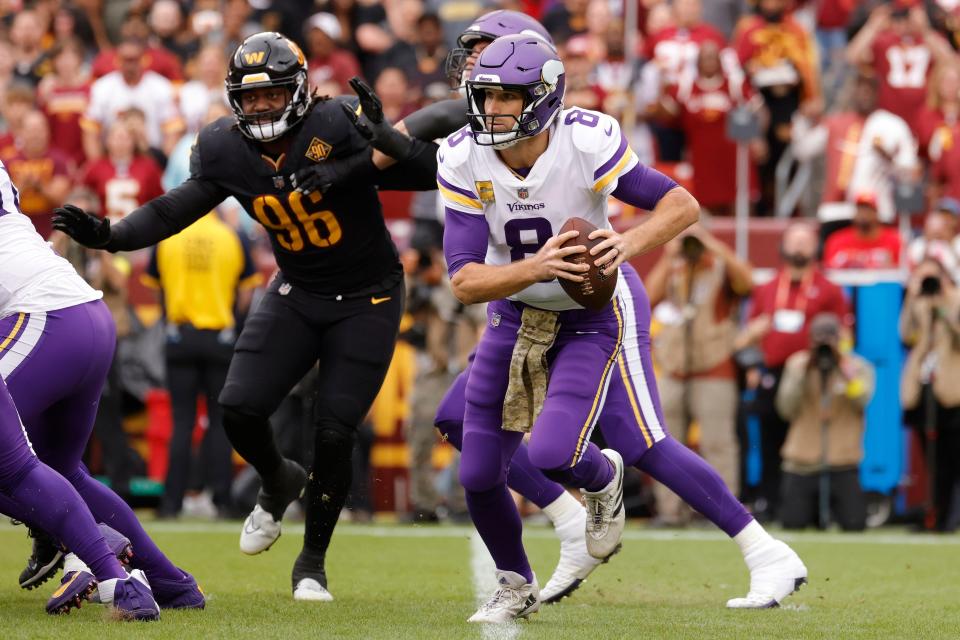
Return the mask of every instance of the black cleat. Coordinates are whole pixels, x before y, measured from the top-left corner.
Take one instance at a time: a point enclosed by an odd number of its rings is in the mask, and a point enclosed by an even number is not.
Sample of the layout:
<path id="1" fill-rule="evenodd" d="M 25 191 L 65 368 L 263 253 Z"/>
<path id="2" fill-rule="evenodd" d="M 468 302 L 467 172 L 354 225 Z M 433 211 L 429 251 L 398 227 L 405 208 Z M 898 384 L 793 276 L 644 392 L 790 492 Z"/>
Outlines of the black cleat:
<path id="1" fill-rule="evenodd" d="M 19 586 L 23 589 L 32 590 L 56 575 L 63 566 L 64 560 L 64 552 L 52 537 L 41 530 L 30 528 L 27 534 L 33 538 L 32 553 L 19 577 Z"/>

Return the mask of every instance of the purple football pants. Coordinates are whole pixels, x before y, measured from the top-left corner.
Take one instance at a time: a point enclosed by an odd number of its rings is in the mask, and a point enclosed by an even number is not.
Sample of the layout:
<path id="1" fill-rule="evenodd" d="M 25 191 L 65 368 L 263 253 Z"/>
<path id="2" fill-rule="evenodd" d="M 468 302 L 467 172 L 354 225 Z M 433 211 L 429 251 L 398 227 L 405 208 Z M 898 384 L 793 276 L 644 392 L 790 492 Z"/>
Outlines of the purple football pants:
<path id="1" fill-rule="evenodd" d="M 118 495 L 90 476 L 81 459 L 93 428 L 99 400 L 113 356 L 116 343 L 115 327 L 109 310 L 101 300 L 54 311 L 12 315 L 0 321 L 0 375 L 4 380 L 38 458 L 69 481 L 86 504 L 94 519 L 106 524 L 130 539 L 134 550 L 133 566 L 144 570 L 149 578 L 180 580 L 183 574 L 163 554 L 146 533 L 130 508 Z M 38 510 L 48 508 L 45 502 L 26 510 L 16 502 L 0 499 L 0 512 L 38 527 L 47 529 L 35 516 Z"/>
<path id="2" fill-rule="evenodd" d="M 625 464 L 633 466 L 667 486 L 731 537 L 738 534 L 753 518 L 733 495 L 713 468 L 700 457 L 669 436 L 662 416 L 650 351 L 650 303 L 640 277 L 630 265 L 622 265 L 620 275 L 624 280 L 620 290 L 625 328 L 622 352 L 617 362 L 599 419 L 599 426 L 608 445 L 623 456 Z M 542 508 L 554 501 L 565 488 L 552 480 L 530 460 L 526 445 L 521 443 L 507 466 L 507 485 Z M 465 392 L 473 367 L 472 363 L 454 382 L 438 407 L 435 425 L 458 450 L 462 446 Z"/>

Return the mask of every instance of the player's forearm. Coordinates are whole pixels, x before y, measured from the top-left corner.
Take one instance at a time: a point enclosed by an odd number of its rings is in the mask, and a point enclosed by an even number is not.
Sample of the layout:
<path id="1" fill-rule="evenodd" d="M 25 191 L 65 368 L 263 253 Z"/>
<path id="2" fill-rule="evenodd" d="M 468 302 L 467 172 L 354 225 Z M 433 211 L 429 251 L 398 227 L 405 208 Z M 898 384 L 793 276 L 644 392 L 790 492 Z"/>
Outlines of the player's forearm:
<path id="1" fill-rule="evenodd" d="M 400 123 L 411 137 L 423 140 L 432 140 L 445 137 L 451 134 L 467 124 L 467 103 L 465 98 L 460 98 L 440 101 L 427 106 L 409 115 Z"/>
<path id="2" fill-rule="evenodd" d="M 629 230 L 623 234 L 627 244 L 627 259 L 641 255 L 664 244 L 698 220 L 700 208 L 698 202 L 684 188 L 677 186 L 661 198 L 645 222 Z"/>
<path id="3" fill-rule="evenodd" d="M 465 305 L 504 299 L 538 282 L 528 259 L 505 265 L 490 265 L 482 263 L 471 263 L 464 266 L 451 277 L 451 285 L 454 295 Z"/>
<path id="4" fill-rule="evenodd" d="M 153 245 L 177 233 L 208 213 L 226 197 L 220 188 L 212 182 L 190 179 L 167 193 L 154 199 L 133 211 L 122 220 L 110 228 L 111 234 L 110 241 L 104 248 L 111 252 L 136 250 Z"/>

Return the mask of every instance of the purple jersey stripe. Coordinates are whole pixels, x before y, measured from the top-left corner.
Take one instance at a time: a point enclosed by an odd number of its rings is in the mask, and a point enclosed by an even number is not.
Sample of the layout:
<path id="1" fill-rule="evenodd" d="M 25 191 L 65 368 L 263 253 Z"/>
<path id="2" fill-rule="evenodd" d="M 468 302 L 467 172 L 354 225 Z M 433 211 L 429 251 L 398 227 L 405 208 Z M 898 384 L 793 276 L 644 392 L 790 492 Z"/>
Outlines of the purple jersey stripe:
<path id="1" fill-rule="evenodd" d="M 445 188 L 455 193 L 457 193 L 473 200 L 479 200 L 478 196 L 471 191 L 466 189 L 463 189 L 452 184 L 447 181 L 438 173 L 437 178 L 438 183 Z"/>
<path id="2" fill-rule="evenodd" d="M 628 147 L 627 139 L 621 132 L 621 141 L 619 147 L 612 157 L 594 172 L 594 181 L 597 181 L 613 168 L 620 160 L 622 158 Z"/>

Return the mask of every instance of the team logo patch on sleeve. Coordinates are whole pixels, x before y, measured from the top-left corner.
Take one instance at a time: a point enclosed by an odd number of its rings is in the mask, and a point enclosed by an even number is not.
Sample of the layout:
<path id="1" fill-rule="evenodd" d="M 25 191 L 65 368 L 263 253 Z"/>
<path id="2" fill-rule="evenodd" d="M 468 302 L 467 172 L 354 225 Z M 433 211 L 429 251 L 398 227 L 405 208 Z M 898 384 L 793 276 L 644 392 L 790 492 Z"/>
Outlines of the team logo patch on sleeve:
<path id="1" fill-rule="evenodd" d="M 492 181 L 475 181 L 476 190 L 480 200 L 486 204 L 491 204 L 495 203 L 495 193 Z"/>
<path id="2" fill-rule="evenodd" d="M 332 145 L 316 137 L 313 137 L 305 154 L 307 158 L 315 162 L 319 162 L 323 160 L 328 156 L 332 149 Z"/>

